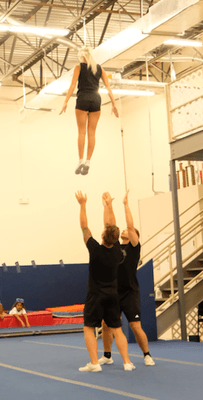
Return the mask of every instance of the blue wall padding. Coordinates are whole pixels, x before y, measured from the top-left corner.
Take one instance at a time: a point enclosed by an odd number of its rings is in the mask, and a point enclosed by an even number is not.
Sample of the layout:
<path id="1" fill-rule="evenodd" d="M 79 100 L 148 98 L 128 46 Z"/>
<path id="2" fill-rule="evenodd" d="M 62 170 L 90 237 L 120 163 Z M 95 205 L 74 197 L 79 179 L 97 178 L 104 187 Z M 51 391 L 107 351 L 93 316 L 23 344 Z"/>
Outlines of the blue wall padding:
<path id="1" fill-rule="evenodd" d="M 30 266 L 20 266 L 21 273 L 16 272 L 16 266 L 8 267 L 6 272 L 0 267 L 0 297 L 5 310 L 10 310 L 17 297 L 24 298 L 26 309 L 30 311 L 41 310 L 50 307 L 56 307 L 66 305 L 79 304 L 83 304 L 86 298 L 88 281 L 88 264 L 65 264 L 63 268 L 61 265 L 37 265 L 37 269 Z"/>
<path id="2" fill-rule="evenodd" d="M 86 298 L 88 281 L 88 264 L 65 264 L 63 268 L 59 263 L 58 265 L 39 265 L 35 268 L 32 266 L 20 266 L 21 273 L 18 273 L 15 266 L 7 267 L 7 272 L 0 268 L 0 297 L 5 310 L 10 310 L 17 297 L 25 298 L 25 306 L 28 311 L 43 310 L 49 307 L 56 307 L 77 304 L 83 304 Z M 143 266 L 137 271 L 137 275 L 140 287 L 141 299 L 141 324 L 148 337 L 149 341 L 157 340 L 157 333 L 155 309 L 154 289 L 153 268 L 152 259 L 148 263 Z M 127 337 L 129 342 L 135 342 L 134 336 L 124 315 L 122 319 L 124 333 Z"/>
<path id="3" fill-rule="evenodd" d="M 153 341 L 157 340 L 157 331 L 155 305 L 154 288 L 153 265 L 152 259 L 137 270 L 137 274 L 140 290 L 141 315 L 141 325 L 147 336 L 149 341 Z M 131 329 L 125 316 L 122 313 L 122 318 L 123 330 L 127 338 L 129 343 L 132 343 L 136 341 L 133 333 Z"/>

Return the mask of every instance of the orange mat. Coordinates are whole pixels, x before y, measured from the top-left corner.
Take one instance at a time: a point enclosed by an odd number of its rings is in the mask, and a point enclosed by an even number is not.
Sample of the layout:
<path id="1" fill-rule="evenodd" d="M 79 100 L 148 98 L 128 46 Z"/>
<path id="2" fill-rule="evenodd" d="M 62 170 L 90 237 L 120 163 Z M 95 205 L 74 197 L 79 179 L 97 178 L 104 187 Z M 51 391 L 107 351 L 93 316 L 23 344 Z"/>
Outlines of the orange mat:
<path id="1" fill-rule="evenodd" d="M 47 311 L 55 312 L 60 311 L 58 312 L 62 311 L 66 312 L 79 311 L 83 311 L 84 309 L 84 304 L 76 304 L 74 305 L 64 306 L 52 308 L 46 308 L 46 312 Z"/>

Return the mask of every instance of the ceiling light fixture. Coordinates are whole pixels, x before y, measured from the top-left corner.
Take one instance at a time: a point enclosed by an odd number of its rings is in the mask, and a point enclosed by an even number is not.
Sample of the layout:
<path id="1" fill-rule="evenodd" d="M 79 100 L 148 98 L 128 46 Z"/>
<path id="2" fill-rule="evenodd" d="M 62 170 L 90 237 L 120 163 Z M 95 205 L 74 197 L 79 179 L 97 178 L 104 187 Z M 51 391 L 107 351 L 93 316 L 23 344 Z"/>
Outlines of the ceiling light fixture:
<path id="1" fill-rule="evenodd" d="M 202 46 L 202 42 L 200 41 L 192 40 L 176 39 L 169 39 L 163 42 L 165 43 L 163 44 L 174 45 L 186 46 L 195 47 L 200 47 Z"/>
<path id="2" fill-rule="evenodd" d="M 152 91 L 137 90 L 121 89 L 112 89 L 113 94 L 129 95 L 136 96 L 153 96 L 155 93 Z M 99 94 L 100 93 L 108 94 L 108 90 L 104 88 L 100 88 L 99 90 Z"/>
<path id="3" fill-rule="evenodd" d="M 61 29 L 57 29 L 38 27 L 27 26 L 21 25 L 23 26 L 8 25 L 0 24 L 0 31 L 8 32 L 7 31 L 14 33 L 21 33 L 37 35 L 42 36 L 50 35 L 53 36 L 66 36 L 69 32 L 69 30 Z"/>

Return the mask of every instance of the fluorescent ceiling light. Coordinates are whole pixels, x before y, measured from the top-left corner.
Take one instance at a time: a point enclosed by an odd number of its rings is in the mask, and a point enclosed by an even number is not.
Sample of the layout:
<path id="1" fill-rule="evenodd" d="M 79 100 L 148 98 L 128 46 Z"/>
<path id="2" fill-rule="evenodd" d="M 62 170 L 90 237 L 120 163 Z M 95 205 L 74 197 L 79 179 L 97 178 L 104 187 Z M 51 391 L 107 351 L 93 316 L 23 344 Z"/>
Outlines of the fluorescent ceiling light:
<path id="1" fill-rule="evenodd" d="M 196 47 L 200 47 L 202 46 L 202 42 L 193 40 L 176 39 L 169 39 L 165 41 L 164 40 L 164 44 L 174 45 L 187 46 Z"/>
<path id="2" fill-rule="evenodd" d="M 10 25 L 6 25 L 2 24 L 1 26 L 0 24 L 0 31 L 6 31 L 17 33 L 21 33 L 37 35 L 42 36 L 48 35 L 55 36 L 66 36 L 69 32 L 69 30 L 61 29 L 55 29 L 39 27 L 23 26 L 25 25 L 20 26 Z"/>
<path id="3" fill-rule="evenodd" d="M 112 89 L 113 94 L 131 95 L 136 96 L 153 96 L 155 93 L 151 91 L 138 90 L 120 89 Z M 100 88 L 99 91 L 99 93 L 103 93 L 108 94 L 108 90 L 104 88 Z"/>

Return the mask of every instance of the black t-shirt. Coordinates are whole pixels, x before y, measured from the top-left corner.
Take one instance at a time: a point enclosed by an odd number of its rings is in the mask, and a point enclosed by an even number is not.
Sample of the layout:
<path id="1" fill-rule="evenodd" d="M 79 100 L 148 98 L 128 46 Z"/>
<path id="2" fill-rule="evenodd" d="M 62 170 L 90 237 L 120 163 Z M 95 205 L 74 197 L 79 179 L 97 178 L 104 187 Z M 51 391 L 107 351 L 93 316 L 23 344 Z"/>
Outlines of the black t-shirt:
<path id="1" fill-rule="evenodd" d="M 97 66 L 97 71 L 95 75 L 93 73 L 91 67 L 87 68 L 87 64 L 85 63 L 80 63 L 81 68 L 78 80 L 78 87 L 77 94 L 78 96 L 80 92 L 87 93 L 94 91 L 92 92 L 98 92 L 99 86 L 99 81 L 101 77 L 102 73 L 101 67 L 98 63 Z"/>
<path id="2" fill-rule="evenodd" d="M 125 257 L 124 261 L 120 264 L 119 263 L 118 272 L 118 292 L 121 293 L 131 290 L 139 291 L 139 286 L 136 274 L 137 269 L 139 260 L 140 258 L 140 249 L 141 247 L 139 242 L 135 247 L 133 247 L 130 241 L 129 243 L 125 245 L 121 245 L 121 248 L 124 253 L 125 251 Z"/>
<path id="3" fill-rule="evenodd" d="M 124 258 L 121 250 L 120 243 L 116 242 L 113 247 L 109 248 L 103 245 L 101 245 L 92 237 L 90 237 L 87 242 L 86 245 L 89 251 L 89 274 L 88 291 L 92 293 L 96 293 L 101 292 L 107 294 L 117 293 L 117 276 L 118 264 L 122 262 Z"/>

